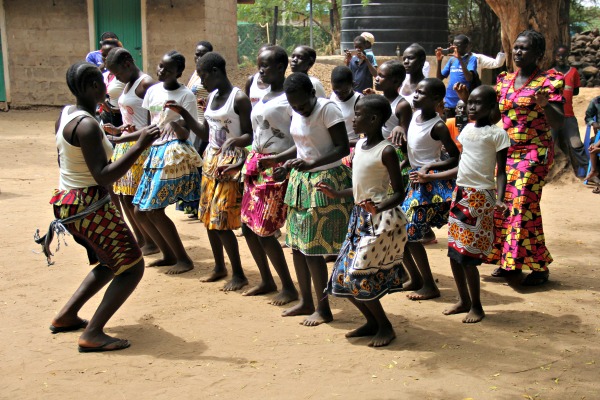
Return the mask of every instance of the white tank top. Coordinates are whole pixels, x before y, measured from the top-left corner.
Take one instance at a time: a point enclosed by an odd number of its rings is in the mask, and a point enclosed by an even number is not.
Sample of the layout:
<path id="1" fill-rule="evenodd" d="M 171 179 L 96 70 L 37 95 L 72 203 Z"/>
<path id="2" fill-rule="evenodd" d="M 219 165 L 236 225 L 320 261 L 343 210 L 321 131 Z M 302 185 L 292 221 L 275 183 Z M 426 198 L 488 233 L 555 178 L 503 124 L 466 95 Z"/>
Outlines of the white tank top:
<path id="1" fill-rule="evenodd" d="M 410 87 L 410 76 L 407 74 L 406 78 L 399 89 L 399 94 L 403 96 L 409 103 L 411 107 L 412 108 L 413 108 L 413 104 L 414 92 L 409 94 L 406 93 L 405 88 Z"/>
<path id="2" fill-rule="evenodd" d="M 129 124 L 134 125 L 137 130 L 148 125 L 148 117 L 149 113 L 148 110 L 142 107 L 143 99 L 138 96 L 135 92 L 141 81 L 149 75 L 142 73 L 138 79 L 128 89 L 124 90 L 118 101 L 124 125 L 125 124 Z"/>
<path id="3" fill-rule="evenodd" d="M 270 86 L 266 87 L 265 89 L 261 89 L 258 85 L 258 81 L 260 78 L 260 74 L 256 73 L 252 81 L 249 92 L 250 100 L 253 108 L 257 102 L 262 99 L 262 97 L 270 91 Z"/>
<path id="4" fill-rule="evenodd" d="M 431 132 L 435 124 L 442 121 L 438 114 L 430 120 L 419 123 L 417 119 L 421 114 L 421 110 L 417 110 L 413 115 L 407 135 L 408 156 L 412 168 L 419 168 L 427 164 L 440 161 L 441 155 L 442 142 L 438 140 L 434 140 L 431 136 Z"/>
<path id="5" fill-rule="evenodd" d="M 382 128 L 382 132 L 384 139 L 388 139 L 392 131 L 395 127 L 399 125 L 399 120 L 396 114 L 396 110 L 398 103 L 404 98 L 399 94 L 390 105 L 391 107 L 392 113 L 390 117 L 386 122 Z"/>
<path id="6" fill-rule="evenodd" d="M 207 105 L 204 116 L 209 126 L 209 145 L 214 148 L 220 148 L 227 139 L 233 137 L 238 137 L 242 135 L 239 115 L 234 111 L 234 102 L 237 92 L 241 89 L 234 87 L 225 103 L 221 108 L 215 110 L 211 109 L 213 100 L 218 91 L 218 89 L 210 93 L 208 98 Z"/>
<path id="7" fill-rule="evenodd" d="M 342 112 L 344 118 L 347 134 L 349 140 L 354 140 L 359 138 L 358 134 L 354 132 L 353 121 L 355 114 L 354 110 L 357 102 L 363 96 L 357 92 L 353 92 L 353 94 L 347 101 L 342 101 L 338 98 L 336 94 L 332 92 L 330 99 L 334 101 L 338 106 Z"/>
<path id="8" fill-rule="evenodd" d="M 377 204 L 387 197 L 388 190 L 390 183 L 390 178 L 389 173 L 382 160 L 382 153 L 387 146 L 393 146 L 390 141 L 384 140 L 369 150 L 361 148 L 367 139 L 360 139 L 356 145 L 352 164 L 353 166 L 352 171 L 353 193 L 355 204 L 370 199 Z"/>
<path id="9" fill-rule="evenodd" d="M 85 161 L 81 148 L 68 143 L 64 138 L 63 131 L 67 124 L 76 118 L 84 116 L 88 116 L 96 121 L 92 115 L 85 111 L 75 111 L 69 114 L 68 111 L 72 106 L 65 106 L 61 114 L 60 124 L 56 134 L 56 143 L 59 155 L 60 171 L 59 190 L 68 190 L 88 187 L 97 185 Z M 107 161 L 112 157 L 113 148 L 107 137 L 103 133 L 102 146 L 105 153 Z"/>

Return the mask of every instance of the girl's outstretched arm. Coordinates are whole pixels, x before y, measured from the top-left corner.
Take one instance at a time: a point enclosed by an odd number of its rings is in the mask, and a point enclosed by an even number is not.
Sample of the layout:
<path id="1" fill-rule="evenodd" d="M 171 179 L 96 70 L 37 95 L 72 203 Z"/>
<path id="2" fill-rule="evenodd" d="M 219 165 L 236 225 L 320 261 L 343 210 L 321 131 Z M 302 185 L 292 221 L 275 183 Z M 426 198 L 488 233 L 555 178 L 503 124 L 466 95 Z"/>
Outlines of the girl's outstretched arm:
<path id="1" fill-rule="evenodd" d="M 496 153 L 496 164 L 497 168 L 496 177 L 496 183 L 497 193 L 496 208 L 503 212 L 506 208 L 504 201 L 507 180 L 506 167 L 507 156 L 508 152 L 508 148 L 506 148 L 501 150 Z"/>
<path id="2" fill-rule="evenodd" d="M 444 122 L 440 121 L 432 128 L 431 137 L 432 139 L 441 141 L 449 155 L 448 159 L 429 164 L 421 168 L 421 172 L 425 173 L 432 169 L 443 171 L 457 167 L 460 153 L 455 143 L 452 138 L 448 129 Z"/>
<path id="3" fill-rule="evenodd" d="M 287 167 L 295 168 L 301 171 L 308 170 L 332 163 L 341 159 L 349 154 L 349 144 L 344 120 L 328 128 L 329 134 L 330 134 L 334 145 L 333 149 L 319 158 L 311 162 L 305 160 L 297 159 L 289 161 Z"/>

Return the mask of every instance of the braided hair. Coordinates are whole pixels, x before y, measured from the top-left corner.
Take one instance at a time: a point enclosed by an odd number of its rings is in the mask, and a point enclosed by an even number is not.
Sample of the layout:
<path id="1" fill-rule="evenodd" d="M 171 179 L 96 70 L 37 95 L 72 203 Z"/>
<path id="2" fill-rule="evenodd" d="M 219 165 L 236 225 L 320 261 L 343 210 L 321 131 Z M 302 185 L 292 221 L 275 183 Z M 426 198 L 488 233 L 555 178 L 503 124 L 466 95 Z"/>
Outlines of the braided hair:
<path id="1" fill-rule="evenodd" d="M 518 34 L 517 38 L 522 37 L 528 38 L 531 42 L 532 51 L 536 52 L 541 58 L 545 54 L 546 46 L 546 42 L 544 36 L 540 33 L 534 30 L 525 30 Z"/>
<path id="2" fill-rule="evenodd" d="M 74 64 L 67 70 L 66 77 L 67 85 L 74 96 L 78 98 L 82 96 L 88 86 L 97 81 L 102 81 L 102 74 L 97 66 L 88 62 L 81 61 Z"/>
<path id="3" fill-rule="evenodd" d="M 165 57 L 168 57 L 172 59 L 175 63 L 177 67 L 177 71 L 180 75 L 185 69 L 185 58 L 182 54 L 175 50 L 172 50 L 165 54 Z"/>
<path id="4" fill-rule="evenodd" d="M 106 58 L 105 64 L 109 70 L 111 66 L 122 65 L 125 61 L 129 61 L 134 62 L 133 58 L 129 52 L 129 51 L 121 47 L 117 47 L 110 50 Z"/>

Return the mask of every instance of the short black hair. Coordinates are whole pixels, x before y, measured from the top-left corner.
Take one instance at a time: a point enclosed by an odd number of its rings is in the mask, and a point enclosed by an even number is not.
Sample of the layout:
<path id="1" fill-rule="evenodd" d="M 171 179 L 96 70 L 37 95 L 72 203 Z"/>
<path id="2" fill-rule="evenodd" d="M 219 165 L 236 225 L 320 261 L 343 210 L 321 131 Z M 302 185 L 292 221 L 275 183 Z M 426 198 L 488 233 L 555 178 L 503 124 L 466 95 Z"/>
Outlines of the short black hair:
<path id="1" fill-rule="evenodd" d="M 97 66 L 88 62 L 81 61 L 74 64 L 67 70 L 66 77 L 66 81 L 70 91 L 74 96 L 79 98 L 85 91 L 87 87 L 96 81 L 102 81 L 103 77 L 101 72 Z"/>
<path id="2" fill-rule="evenodd" d="M 112 45 L 116 47 L 122 47 L 122 46 L 121 42 L 117 39 L 113 38 L 110 38 L 103 40 L 101 43 L 102 46 L 107 45 Z"/>
<path id="3" fill-rule="evenodd" d="M 134 62 L 133 58 L 129 51 L 124 48 L 120 47 L 116 47 L 111 49 L 107 55 L 105 63 L 106 63 L 107 69 L 114 65 L 123 65 L 124 62 L 128 60 Z"/>
<path id="4" fill-rule="evenodd" d="M 455 35 L 454 40 L 462 41 L 460 42 L 465 41 L 467 45 L 468 44 L 470 43 L 470 39 L 467 35 L 461 34 Z"/>
<path id="5" fill-rule="evenodd" d="M 107 31 L 101 34 L 101 41 L 103 41 L 107 39 L 114 39 L 119 40 L 118 36 L 113 32 L 109 31 Z"/>
<path id="6" fill-rule="evenodd" d="M 426 60 L 426 52 L 424 48 L 419 44 L 418 43 L 414 43 L 407 47 L 407 49 L 410 48 L 415 49 L 415 55 L 420 59 Z"/>
<path id="7" fill-rule="evenodd" d="M 316 61 L 317 55 L 316 51 L 312 48 L 306 45 L 301 45 L 296 47 L 296 48 L 300 48 L 307 52 L 309 57 L 311 60 L 311 67 Z"/>
<path id="8" fill-rule="evenodd" d="M 426 78 L 421 82 L 424 84 L 430 87 L 432 95 L 438 97 L 441 99 L 445 98 L 446 92 L 446 87 L 443 81 L 437 78 Z"/>
<path id="9" fill-rule="evenodd" d="M 396 60 L 390 60 L 385 62 L 381 65 L 382 67 L 385 65 L 393 78 L 396 79 L 401 83 L 405 80 L 406 75 L 406 71 L 403 65 L 400 61 Z"/>
<path id="10" fill-rule="evenodd" d="M 528 38 L 531 42 L 532 48 L 535 52 L 541 56 L 545 55 L 546 46 L 546 42 L 544 36 L 540 33 L 534 30 L 525 30 L 518 34 L 517 38 L 522 37 Z"/>
<path id="11" fill-rule="evenodd" d="M 259 52 L 259 56 L 264 52 L 268 51 L 272 52 L 272 57 L 276 64 L 282 64 L 285 70 L 288 67 L 289 59 L 288 55 L 286 51 L 283 47 L 274 45 L 273 46 L 269 46 L 264 49 L 260 54 Z"/>
<path id="12" fill-rule="evenodd" d="M 367 40 L 362 36 L 358 35 L 360 36 L 356 36 L 353 40 L 353 42 L 359 42 L 361 44 L 366 45 Z"/>
<path id="13" fill-rule="evenodd" d="M 215 68 L 226 74 L 226 62 L 224 58 L 218 53 L 214 52 L 210 52 L 199 58 L 197 62 L 197 70 L 209 71 Z"/>
<path id="14" fill-rule="evenodd" d="M 497 101 L 497 94 L 495 88 L 491 86 L 487 85 L 482 85 L 472 90 L 471 94 L 478 92 L 482 95 L 483 99 L 487 105 L 494 105 Z"/>
<path id="15" fill-rule="evenodd" d="M 176 64 L 178 73 L 182 73 L 185 69 L 185 58 L 182 54 L 175 50 L 172 50 L 165 54 L 165 56 L 171 58 Z"/>
<path id="16" fill-rule="evenodd" d="M 384 96 L 376 94 L 372 94 L 363 97 L 359 99 L 357 105 L 359 104 L 367 108 L 371 112 L 379 116 L 381 126 L 385 125 L 385 124 L 391 116 L 392 114 L 390 103 Z"/>
<path id="17" fill-rule="evenodd" d="M 353 84 L 353 76 L 352 72 L 348 67 L 344 66 L 337 66 L 332 70 L 331 75 L 331 83 L 348 84 Z"/>
<path id="18" fill-rule="evenodd" d="M 213 51 L 213 47 L 211 43 L 207 41 L 199 41 L 196 45 L 196 47 L 202 46 L 206 48 L 209 52 L 211 52 Z"/>
<path id="19" fill-rule="evenodd" d="M 286 94 L 288 93 L 301 92 L 310 93 L 314 88 L 312 82 L 307 74 L 299 72 L 295 72 L 290 75 L 286 78 L 284 83 L 283 88 Z"/>

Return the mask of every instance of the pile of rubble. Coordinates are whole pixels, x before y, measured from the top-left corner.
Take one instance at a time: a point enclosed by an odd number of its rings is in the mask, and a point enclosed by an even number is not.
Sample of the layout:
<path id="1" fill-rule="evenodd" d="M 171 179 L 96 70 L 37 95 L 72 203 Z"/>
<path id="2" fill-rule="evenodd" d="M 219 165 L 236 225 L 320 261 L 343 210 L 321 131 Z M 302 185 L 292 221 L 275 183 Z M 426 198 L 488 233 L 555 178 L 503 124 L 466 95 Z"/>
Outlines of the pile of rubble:
<path id="1" fill-rule="evenodd" d="M 600 33 L 598 29 L 593 30 L 574 35 L 571 40 L 571 55 L 569 58 L 570 65 L 578 69 L 581 79 L 581 87 L 600 87 Z"/>

